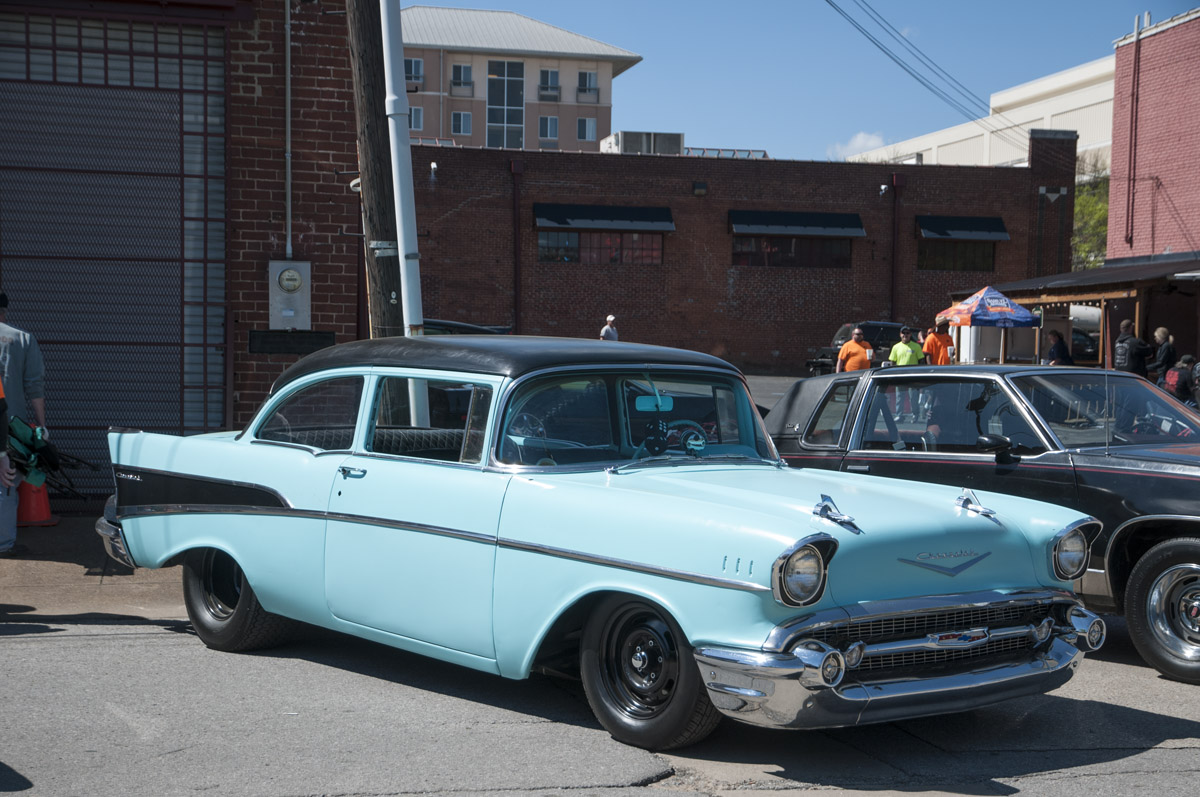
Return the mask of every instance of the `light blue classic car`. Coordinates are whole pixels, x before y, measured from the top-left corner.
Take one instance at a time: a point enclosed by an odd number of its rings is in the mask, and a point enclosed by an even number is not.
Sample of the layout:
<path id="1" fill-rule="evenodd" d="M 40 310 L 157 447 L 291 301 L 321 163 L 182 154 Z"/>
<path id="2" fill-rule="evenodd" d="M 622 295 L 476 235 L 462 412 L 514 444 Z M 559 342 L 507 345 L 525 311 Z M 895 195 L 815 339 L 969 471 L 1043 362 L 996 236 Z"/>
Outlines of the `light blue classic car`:
<path id="1" fill-rule="evenodd" d="M 111 555 L 128 565 L 155 568 L 182 562 L 185 601 L 196 634 L 213 649 L 240 651 L 279 643 L 298 620 L 513 679 L 540 672 L 578 674 L 598 721 L 619 741 L 655 750 L 683 746 L 707 736 L 722 716 L 781 729 L 838 727 L 959 711 L 1059 687 L 1105 638 L 1105 623 L 1082 607 L 1069 588 L 1083 570 L 1097 521 L 1068 509 L 1015 497 L 912 482 L 786 467 L 770 442 L 740 372 L 720 359 L 692 352 L 627 343 L 506 336 L 446 336 L 357 342 L 319 351 L 288 368 L 246 430 L 182 438 L 127 430 L 109 434 L 117 493 L 96 525 Z"/>

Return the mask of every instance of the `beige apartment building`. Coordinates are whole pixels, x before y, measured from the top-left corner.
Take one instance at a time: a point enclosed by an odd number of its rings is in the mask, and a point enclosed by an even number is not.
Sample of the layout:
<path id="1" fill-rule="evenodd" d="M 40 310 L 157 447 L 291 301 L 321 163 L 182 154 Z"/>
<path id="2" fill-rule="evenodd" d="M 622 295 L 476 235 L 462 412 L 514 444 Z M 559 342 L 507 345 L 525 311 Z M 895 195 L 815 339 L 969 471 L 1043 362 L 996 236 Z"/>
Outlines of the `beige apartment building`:
<path id="1" fill-rule="evenodd" d="M 412 112 L 412 138 L 425 144 L 432 140 L 464 146 L 600 152 L 600 141 L 612 133 L 612 80 L 642 59 L 634 53 L 512 12 L 415 6 L 401 10 L 406 78 Z"/>
<path id="2" fill-rule="evenodd" d="M 846 160 L 857 162 L 884 162 L 918 164 L 1015 166 L 1027 166 L 1029 133 L 1033 129 L 1070 130 L 1078 132 L 1078 155 L 1104 174 L 1108 171 L 1111 153 L 1115 56 L 1111 55 L 992 94 L 989 99 L 989 116 L 853 155 Z"/>

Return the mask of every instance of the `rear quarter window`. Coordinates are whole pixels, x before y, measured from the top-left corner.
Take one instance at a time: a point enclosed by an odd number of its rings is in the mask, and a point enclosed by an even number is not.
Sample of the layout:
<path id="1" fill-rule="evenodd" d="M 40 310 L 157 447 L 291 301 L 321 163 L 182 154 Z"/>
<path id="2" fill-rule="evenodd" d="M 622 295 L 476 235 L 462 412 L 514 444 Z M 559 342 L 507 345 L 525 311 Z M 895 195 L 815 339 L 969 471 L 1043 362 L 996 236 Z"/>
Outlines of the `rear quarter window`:
<path id="1" fill-rule="evenodd" d="M 803 436 L 803 441 L 806 445 L 823 446 L 835 445 L 839 442 L 858 380 L 838 382 L 826 393 Z"/>

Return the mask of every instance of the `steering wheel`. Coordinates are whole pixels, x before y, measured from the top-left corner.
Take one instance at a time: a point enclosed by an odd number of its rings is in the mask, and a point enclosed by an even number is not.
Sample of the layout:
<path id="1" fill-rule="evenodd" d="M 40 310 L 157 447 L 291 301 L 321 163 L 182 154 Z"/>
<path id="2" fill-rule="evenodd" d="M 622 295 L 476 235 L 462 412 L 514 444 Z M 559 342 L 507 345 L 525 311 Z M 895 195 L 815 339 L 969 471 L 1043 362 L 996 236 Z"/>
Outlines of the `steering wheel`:
<path id="1" fill-rule="evenodd" d="M 525 437 L 546 438 L 546 431 L 543 421 L 537 416 L 528 412 L 523 412 L 516 415 L 510 423 L 508 433 Z"/>
<path id="2" fill-rule="evenodd" d="M 1171 436 L 1182 439 L 1190 438 L 1193 434 L 1193 429 L 1186 424 L 1176 419 L 1165 416 L 1151 414 L 1151 415 L 1141 417 L 1136 420 L 1129 431 L 1134 434 Z"/>
<path id="3" fill-rule="evenodd" d="M 702 425 L 690 419 L 681 419 L 667 423 L 669 441 L 673 431 L 675 435 L 675 447 L 690 450 L 687 443 L 698 440 L 699 444 L 696 450 L 702 449 L 707 442 L 708 436 Z"/>

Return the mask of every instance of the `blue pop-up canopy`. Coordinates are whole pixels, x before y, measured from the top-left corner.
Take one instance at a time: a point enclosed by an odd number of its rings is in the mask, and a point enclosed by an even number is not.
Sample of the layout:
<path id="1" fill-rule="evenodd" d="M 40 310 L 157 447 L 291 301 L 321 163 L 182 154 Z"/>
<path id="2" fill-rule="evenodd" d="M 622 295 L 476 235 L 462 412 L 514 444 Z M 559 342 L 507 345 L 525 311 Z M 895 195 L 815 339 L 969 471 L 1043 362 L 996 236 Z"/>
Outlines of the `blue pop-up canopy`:
<path id="1" fill-rule="evenodd" d="M 937 314 L 936 323 L 948 323 L 952 326 L 1029 327 L 1040 326 L 1041 318 L 989 286 L 987 286 L 966 299 Z"/>

